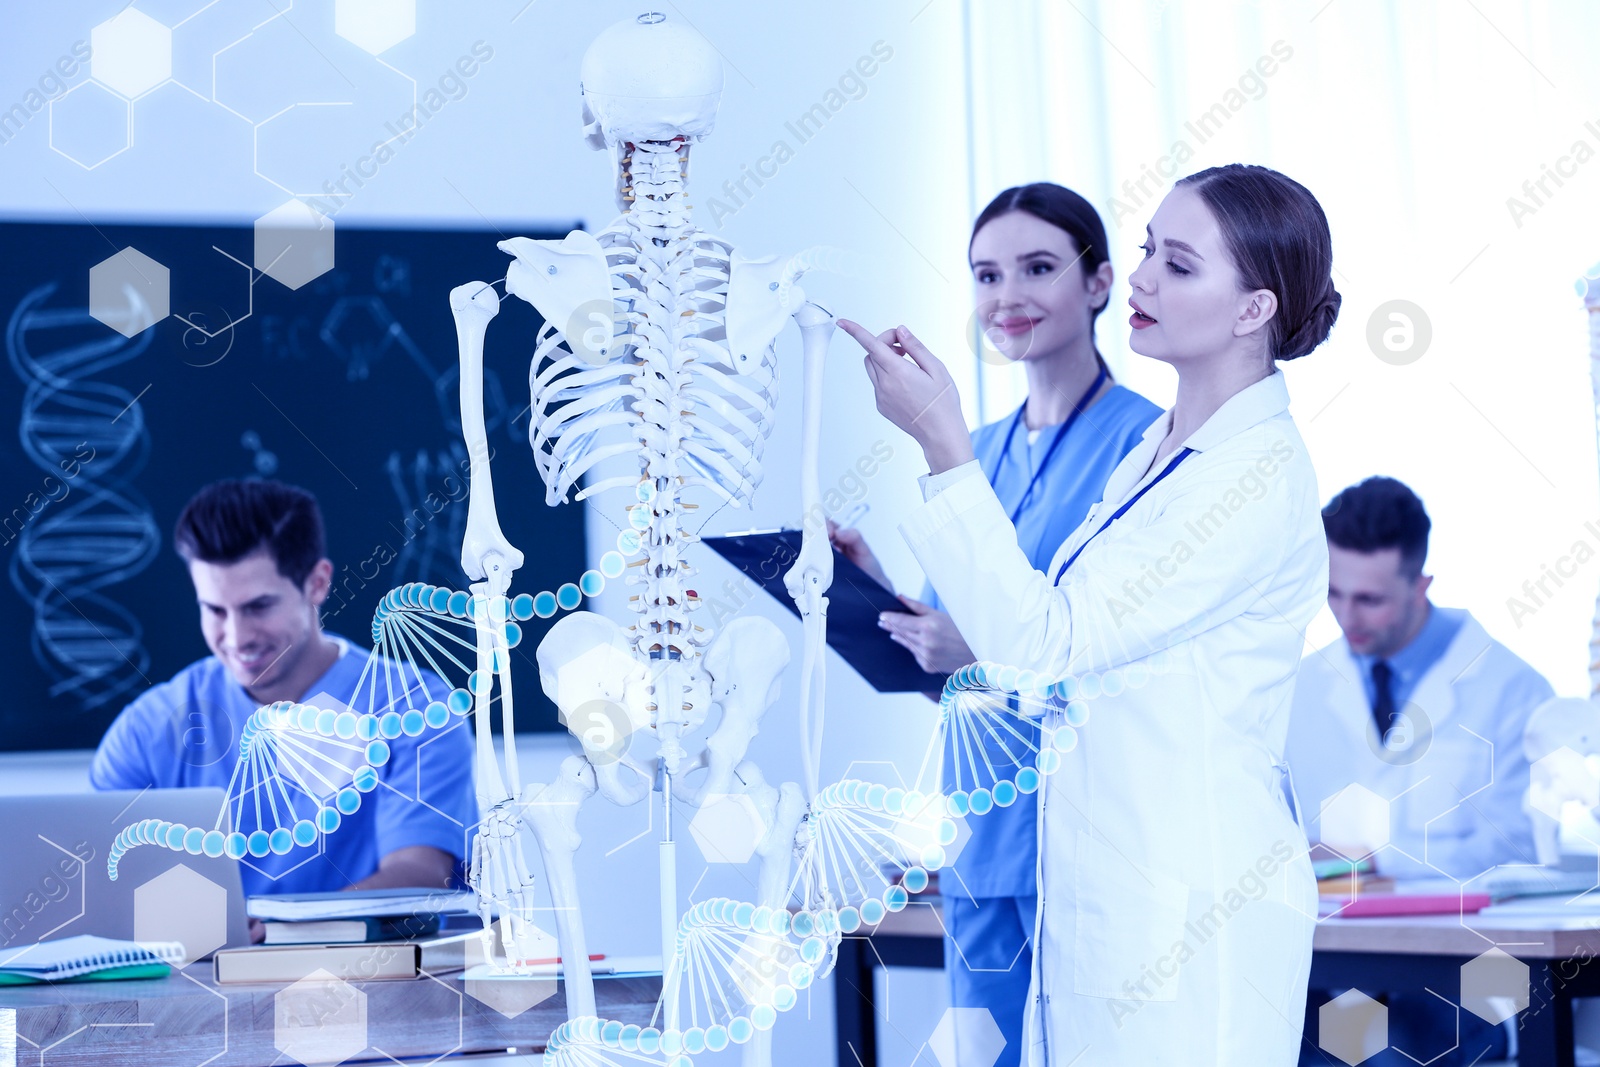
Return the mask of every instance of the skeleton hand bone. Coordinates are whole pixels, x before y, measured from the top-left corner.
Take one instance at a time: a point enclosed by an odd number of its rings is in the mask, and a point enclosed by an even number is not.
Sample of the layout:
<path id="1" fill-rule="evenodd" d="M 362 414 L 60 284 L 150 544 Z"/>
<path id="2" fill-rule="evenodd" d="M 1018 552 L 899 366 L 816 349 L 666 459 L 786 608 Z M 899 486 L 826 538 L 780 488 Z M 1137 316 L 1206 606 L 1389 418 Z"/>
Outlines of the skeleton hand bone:
<path id="1" fill-rule="evenodd" d="M 524 856 L 521 834 L 523 826 L 521 798 L 509 798 L 492 807 L 480 825 L 473 843 L 468 882 L 478 895 L 484 922 L 484 944 L 486 957 L 493 959 L 491 918 L 493 910 L 498 909 L 504 921 L 503 929 L 508 943 L 506 949 L 511 969 L 516 969 L 518 961 L 533 957 L 534 932 L 530 923 L 534 907 L 534 880 Z"/>

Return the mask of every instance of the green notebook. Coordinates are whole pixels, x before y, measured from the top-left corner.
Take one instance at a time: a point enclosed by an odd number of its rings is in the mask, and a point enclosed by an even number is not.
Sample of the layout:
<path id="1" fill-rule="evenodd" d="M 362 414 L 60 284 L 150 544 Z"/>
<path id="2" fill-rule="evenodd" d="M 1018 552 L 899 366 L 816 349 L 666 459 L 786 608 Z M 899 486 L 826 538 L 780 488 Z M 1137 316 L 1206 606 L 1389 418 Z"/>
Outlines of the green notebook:
<path id="1" fill-rule="evenodd" d="M 9 953 L 0 953 L 0 986 L 80 980 L 111 980 L 161 978 L 170 974 L 173 965 L 182 963 L 185 957 L 185 947 L 179 942 L 157 942 L 139 943 L 85 935 L 28 945 Z"/>

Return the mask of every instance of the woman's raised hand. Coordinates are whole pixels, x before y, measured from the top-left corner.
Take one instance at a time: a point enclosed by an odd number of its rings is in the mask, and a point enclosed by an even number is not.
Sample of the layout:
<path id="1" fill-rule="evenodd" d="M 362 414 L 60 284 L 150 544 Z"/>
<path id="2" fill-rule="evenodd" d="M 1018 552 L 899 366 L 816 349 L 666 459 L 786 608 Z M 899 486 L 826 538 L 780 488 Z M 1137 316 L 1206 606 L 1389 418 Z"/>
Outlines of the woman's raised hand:
<path id="1" fill-rule="evenodd" d="M 874 388 L 878 411 L 921 444 L 931 473 L 940 473 L 974 459 L 956 388 L 947 368 L 903 325 L 876 336 L 852 320 L 838 319 L 837 323 L 866 350 L 865 367 Z"/>

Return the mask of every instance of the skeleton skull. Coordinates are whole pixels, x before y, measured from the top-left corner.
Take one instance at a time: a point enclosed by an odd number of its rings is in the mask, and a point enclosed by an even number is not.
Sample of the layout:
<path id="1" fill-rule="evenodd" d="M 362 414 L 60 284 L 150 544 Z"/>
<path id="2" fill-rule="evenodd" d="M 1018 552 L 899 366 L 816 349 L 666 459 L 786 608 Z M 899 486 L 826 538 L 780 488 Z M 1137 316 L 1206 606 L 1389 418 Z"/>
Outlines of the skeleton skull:
<path id="1" fill-rule="evenodd" d="M 581 67 L 585 130 L 589 144 L 596 149 L 643 141 L 669 141 L 680 137 L 695 143 L 712 133 L 723 84 L 722 64 L 715 50 L 687 24 L 671 21 L 660 12 L 648 12 L 612 25 L 600 34 L 585 53 Z"/>

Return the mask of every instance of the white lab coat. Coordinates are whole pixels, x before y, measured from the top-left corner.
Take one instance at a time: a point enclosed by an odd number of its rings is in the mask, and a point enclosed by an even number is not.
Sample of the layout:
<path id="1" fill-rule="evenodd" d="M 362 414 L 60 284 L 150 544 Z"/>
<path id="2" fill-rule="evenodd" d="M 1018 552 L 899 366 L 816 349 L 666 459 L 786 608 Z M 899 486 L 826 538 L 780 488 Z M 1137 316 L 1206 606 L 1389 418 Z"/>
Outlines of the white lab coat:
<path id="1" fill-rule="evenodd" d="M 1089 717 L 1041 795 L 1039 920 L 1023 1062 L 1033 1066 L 1288 1067 L 1298 1057 L 1316 900 L 1305 840 L 1284 796 L 1282 753 L 1304 629 L 1326 600 L 1327 555 L 1312 464 L 1289 413 L 1283 374 L 1277 372 L 1231 397 L 1185 444 L 1197 450 L 1090 544 L 1057 589 L 1050 580 L 1072 551 L 1168 462 L 1151 463 L 1171 416 L 1160 417 L 1112 474 L 1103 499 L 1060 550 L 1047 576 L 1032 569 L 989 485 L 976 470 L 931 479 L 932 496 L 901 528 L 976 656 L 1056 675 L 1133 669 L 1125 689 L 1087 701 Z"/>
<path id="2" fill-rule="evenodd" d="M 1389 733 L 1388 746 L 1380 746 L 1361 671 L 1343 638 L 1305 657 L 1296 691 L 1287 751 L 1294 784 L 1311 837 L 1346 846 L 1382 847 L 1382 809 L 1364 811 L 1346 795 L 1336 802 L 1346 809 L 1329 820 L 1334 834 L 1376 822 L 1362 841 L 1333 842 L 1320 822 L 1321 806 L 1355 783 L 1388 802 L 1388 843 L 1375 857 L 1380 871 L 1399 876 L 1469 879 L 1500 863 L 1536 863 L 1531 824 L 1521 802 L 1529 783 L 1529 765 L 1522 747 L 1522 733 L 1530 712 L 1554 693 L 1542 675 L 1498 642 L 1469 614 L 1439 660 L 1425 673 L 1401 710 L 1404 717 Z"/>

